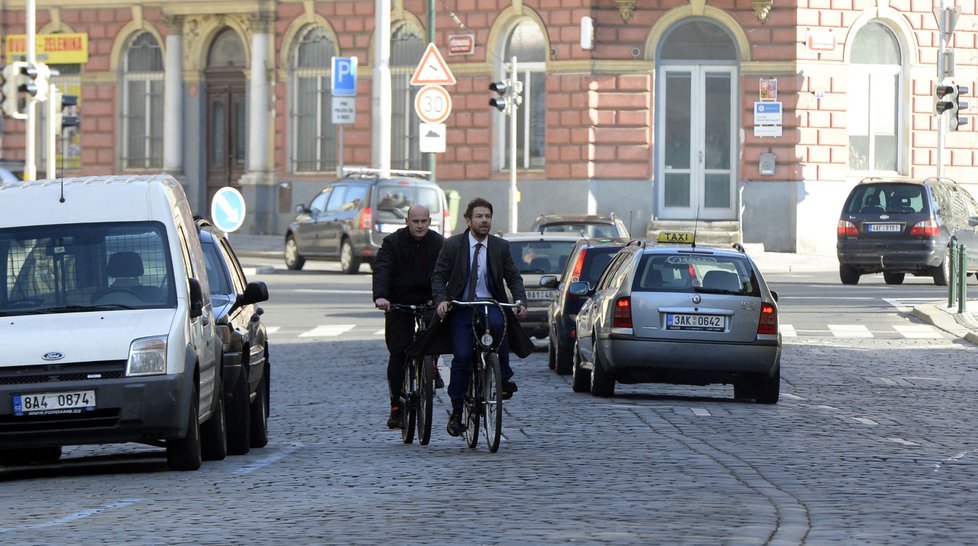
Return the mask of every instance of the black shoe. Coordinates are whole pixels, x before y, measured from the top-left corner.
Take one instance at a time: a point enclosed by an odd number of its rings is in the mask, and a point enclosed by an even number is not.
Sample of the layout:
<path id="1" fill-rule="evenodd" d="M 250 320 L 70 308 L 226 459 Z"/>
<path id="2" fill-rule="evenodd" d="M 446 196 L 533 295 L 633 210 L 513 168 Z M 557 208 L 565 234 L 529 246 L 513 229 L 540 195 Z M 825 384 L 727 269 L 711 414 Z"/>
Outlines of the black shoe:
<path id="1" fill-rule="evenodd" d="M 436 389 L 443 389 L 445 386 L 443 379 L 438 371 L 437 363 L 433 363 L 434 385 Z"/>
<path id="2" fill-rule="evenodd" d="M 390 415 L 387 424 L 388 428 L 393 429 L 398 429 L 402 428 L 402 416 L 400 408 L 394 405 L 391 409 Z"/>
<path id="3" fill-rule="evenodd" d="M 504 381 L 502 387 L 501 399 L 506 400 L 511 399 L 514 393 L 518 391 L 518 388 L 515 382 L 511 381 Z"/>
<path id="4" fill-rule="evenodd" d="M 457 437 L 461 435 L 466 430 L 466 426 L 462 422 L 463 413 L 461 409 L 454 409 L 449 419 L 447 427 L 447 431 L 450 436 Z"/>

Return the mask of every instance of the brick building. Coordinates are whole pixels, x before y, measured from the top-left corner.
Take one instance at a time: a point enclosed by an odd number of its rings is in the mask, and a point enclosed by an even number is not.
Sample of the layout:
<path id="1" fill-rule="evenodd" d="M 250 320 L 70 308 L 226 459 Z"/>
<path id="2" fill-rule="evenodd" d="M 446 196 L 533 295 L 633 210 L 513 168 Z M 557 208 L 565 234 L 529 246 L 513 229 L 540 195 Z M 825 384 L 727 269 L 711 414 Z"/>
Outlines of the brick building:
<path id="1" fill-rule="evenodd" d="M 518 227 L 526 229 L 538 213 L 615 211 L 636 235 L 665 227 L 692 227 L 718 238 L 765 244 L 769 250 L 833 252 L 838 211 L 849 188 L 865 176 L 921 178 L 936 175 L 939 118 L 931 115 L 939 40 L 933 3 L 907 0 L 526 0 L 456 0 L 436 3 L 435 42 L 455 76 L 452 113 L 446 122 L 447 151 L 437 155 L 436 179 L 443 187 L 460 191 L 462 203 L 480 194 L 496 203 L 496 227 L 506 227 L 509 172 L 508 117 L 488 107 L 489 83 L 505 77 L 507 60 L 516 56 L 524 92 L 517 120 Z M 283 233 L 296 203 L 306 203 L 325 182 L 336 178 L 337 165 L 370 165 L 378 123 L 373 98 L 375 2 L 358 0 L 64 1 L 36 0 L 39 40 L 59 34 L 84 37 L 83 51 L 38 50 L 39 58 L 61 70 L 54 82 L 80 97 L 81 130 L 69 135 L 57 153 L 66 175 L 168 171 L 184 182 L 199 212 L 219 187 L 240 187 L 248 202 L 247 232 Z M 425 0 L 391 1 L 391 168 L 426 169 L 413 102 L 417 87 L 408 84 L 428 40 Z M 330 57 L 358 57 L 359 73 L 355 123 L 340 127 L 331 122 Z M 978 23 L 973 2 L 965 2 L 948 46 L 956 51 L 954 82 L 975 89 L 978 78 Z M 974 121 L 946 135 L 945 176 L 969 183 L 978 161 Z M 6 62 L 24 54 L 14 38 L 25 33 L 25 1 L 7 0 L 0 11 Z M 25 124 L 6 118 L 1 143 L 4 158 L 23 158 Z M 472 35 L 473 51 L 449 56 L 451 36 Z M 39 141 L 39 159 L 47 158 L 47 146 Z"/>

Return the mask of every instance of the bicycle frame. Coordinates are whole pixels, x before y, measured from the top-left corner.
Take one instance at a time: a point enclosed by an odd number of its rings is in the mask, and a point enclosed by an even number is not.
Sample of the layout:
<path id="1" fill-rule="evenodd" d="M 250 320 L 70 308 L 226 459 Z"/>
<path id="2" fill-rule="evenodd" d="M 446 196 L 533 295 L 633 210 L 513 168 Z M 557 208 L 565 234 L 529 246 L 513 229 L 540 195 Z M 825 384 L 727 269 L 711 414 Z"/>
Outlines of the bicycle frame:
<path id="1" fill-rule="evenodd" d="M 400 398 L 402 410 L 402 440 L 406 443 L 412 443 L 416 424 L 420 445 L 429 444 L 433 409 L 432 405 L 434 386 L 434 356 L 415 356 L 406 358 Z M 435 307 L 429 302 L 421 305 L 405 304 L 390 304 L 391 311 L 413 313 L 415 320 L 415 331 L 412 341 L 417 339 L 426 329 L 425 315 Z"/>

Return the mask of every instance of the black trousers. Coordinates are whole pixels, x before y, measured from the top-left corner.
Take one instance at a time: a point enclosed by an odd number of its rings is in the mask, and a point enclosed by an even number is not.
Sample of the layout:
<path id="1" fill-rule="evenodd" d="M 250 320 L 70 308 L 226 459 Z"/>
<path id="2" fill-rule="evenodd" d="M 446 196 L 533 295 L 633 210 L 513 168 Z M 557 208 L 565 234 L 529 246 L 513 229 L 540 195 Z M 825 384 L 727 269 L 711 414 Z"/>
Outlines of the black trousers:
<path id="1" fill-rule="evenodd" d="M 397 311 L 392 311 L 385 314 L 385 339 L 390 356 L 387 368 L 387 374 L 392 407 L 397 405 L 400 391 L 403 381 L 404 367 L 407 356 L 404 350 L 413 342 L 415 324 L 413 314 Z"/>

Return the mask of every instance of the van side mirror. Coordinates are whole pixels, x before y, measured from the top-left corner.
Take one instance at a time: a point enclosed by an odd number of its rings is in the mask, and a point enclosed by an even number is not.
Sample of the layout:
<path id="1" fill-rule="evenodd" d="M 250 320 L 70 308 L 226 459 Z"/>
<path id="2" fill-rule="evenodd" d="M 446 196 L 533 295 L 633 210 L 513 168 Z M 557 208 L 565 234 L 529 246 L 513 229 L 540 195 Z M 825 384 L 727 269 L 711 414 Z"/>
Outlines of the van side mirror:
<path id="1" fill-rule="evenodd" d="M 556 275 L 549 274 L 541 276 L 541 277 L 539 282 L 541 286 L 549 288 L 556 288 L 558 285 L 558 280 Z"/>
<path id="2" fill-rule="evenodd" d="M 195 318 L 202 315 L 203 307 L 204 306 L 202 289 L 198 280 L 194 278 L 189 278 L 188 281 L 189 286 L 190 308 L 190 318 Z"/>

